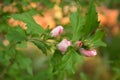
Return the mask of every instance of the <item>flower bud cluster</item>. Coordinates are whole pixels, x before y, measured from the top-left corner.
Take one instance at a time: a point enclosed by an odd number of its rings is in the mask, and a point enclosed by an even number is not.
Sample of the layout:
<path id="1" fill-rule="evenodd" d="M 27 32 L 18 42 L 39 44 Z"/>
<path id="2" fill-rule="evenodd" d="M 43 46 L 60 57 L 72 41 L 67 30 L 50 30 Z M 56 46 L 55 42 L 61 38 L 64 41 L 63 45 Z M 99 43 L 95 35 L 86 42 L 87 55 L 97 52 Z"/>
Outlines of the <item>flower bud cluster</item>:
<path id="1" fill-rule="evenodd" d="M 96 55 L 97 53 L 98 52 L 94 49 L 90 49 L 88 50 L 84 48 L 82 48 L 83 44 L 83 42 L 81 41 L 77 41 L 76 44 L 77 49 L 78 48 L 80 53 L 85 56 L 90 57 L 92 57 Z M 63 54 L 68 50 L 66 49 L 70 46 L 72 46 L 72 44 L 69 40 L 65 39 L 64 39 L 59 43 L 57 44 L 58 50 L 60 50 Z M 56 37 L 60 36 L 63 32 L 64 28 L 62 26 L 58 26 L 51 31 L 51 35 L 52 37 Z"/>

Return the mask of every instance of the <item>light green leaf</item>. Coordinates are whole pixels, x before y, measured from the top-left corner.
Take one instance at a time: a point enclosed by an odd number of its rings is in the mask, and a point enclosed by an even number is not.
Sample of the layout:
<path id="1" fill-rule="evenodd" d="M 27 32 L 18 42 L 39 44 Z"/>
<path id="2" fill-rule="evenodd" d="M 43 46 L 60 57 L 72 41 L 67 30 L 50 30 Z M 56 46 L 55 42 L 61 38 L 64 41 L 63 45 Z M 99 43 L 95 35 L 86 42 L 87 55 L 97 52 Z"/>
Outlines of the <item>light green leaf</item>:
<path id="1" fill-rule="evenodd" d="M 82 72 L 80 74 L 80 78 L 83 80 L 88 80 L 87 76 Z"/>
<path id="2" fill-rule="evenodd" d="M 91 42 L 93 42 L 99 39 L 102 39 L 104 37 L 105 33 L 102 31 L 98 29 L 95 33 L 95 34 L 92 35 L 90 39 Z"/>
<path id="3" fill-rule="evenodd" d="M 104 38 L 105 33 L 100 30 L 97 30 L 93 36 L 92 34 L 91 38 L 90 36 L 88 40 L 89 40 L 92 45 L 93 43 L 95 48 L 96 48 L 100 46 L 104 46 L 105 48 L 106 44 L 102 41 L 103 36 Z"/>
<path id="4" fill-rule="evenodd" d="M 27 46 L 27 42 L 23 41 L 21 42 L 17 44 L 16 43 L 16 47 L 22 48 L 26 48 Z"/>
<path id="5" fill-rule="evenodd" d="M 12 17 L 17 20 L 20 20 L 26 23 L 26 27 L 27 25 L 28 29 L 26 29 L 33 33 L 42 33 L 40 34 L 45 33 L 44 29 L 34 21 L 33 17 L 32 17 L 35 12 L 33 11 L 29 11 L 21 14 L 15 14 L 10 17 Z"/>
<path id="6" fill-rule="evenodd" d="M 78 54 L 75 50 L 71 49 L 69 49 L 69 51 L 64 55 L 62 59 L 61 64 L 59 67 L 60 70 L 64 70 L 69 72 L 70 73 L 74 73 L 75 71 L 75 65 L 76 63 L 80 63 L 81 64 L 82 63 L 82 59 L 80 55 L 78 55 Z"/>
<path id="7" fill-rule="evenodd" d="M 77 12 L 73 13 L 72 12 L 70 16 L 70 20 L 73 30 L 73 36 L 72 40 L 74 41 L 79 40 L 82 36 L 82 31 L 84 23 L 84 19 L 81 14 L 79 10 Z"/>

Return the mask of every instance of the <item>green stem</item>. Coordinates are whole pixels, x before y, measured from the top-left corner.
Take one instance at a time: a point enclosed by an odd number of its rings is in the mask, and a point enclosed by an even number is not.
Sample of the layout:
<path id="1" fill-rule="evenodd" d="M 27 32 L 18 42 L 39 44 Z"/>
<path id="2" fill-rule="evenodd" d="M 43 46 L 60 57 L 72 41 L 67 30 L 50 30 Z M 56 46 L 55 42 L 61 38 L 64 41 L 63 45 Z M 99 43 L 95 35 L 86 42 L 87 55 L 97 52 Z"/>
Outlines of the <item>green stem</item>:
<path id="1" fill-rule="evenodd" d="M 9 63 L 7 67 L 6 65 L 6 67 L 2 72 L 0 75 L 0 80 L 4 80 L 4 76 L 12 65 L 13 65 L 14 61 L 14 59 L 10 59 L 10 63 Z"/>

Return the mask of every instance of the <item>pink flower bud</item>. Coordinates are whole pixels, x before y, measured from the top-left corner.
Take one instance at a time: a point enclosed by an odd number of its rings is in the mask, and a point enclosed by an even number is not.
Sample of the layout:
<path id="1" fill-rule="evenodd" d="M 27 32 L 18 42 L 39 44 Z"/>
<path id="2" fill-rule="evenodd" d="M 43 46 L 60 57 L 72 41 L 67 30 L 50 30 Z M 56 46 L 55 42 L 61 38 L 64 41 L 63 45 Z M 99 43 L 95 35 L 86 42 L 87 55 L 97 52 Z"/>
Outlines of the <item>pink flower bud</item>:
<path id="1" fill-rule="evenodd" d="M 83 45 L 82 41 L 77 41 L 76 44 L 78 48 L 82 46 Z"/>
<path id="2" fill-rule="evenodd" d="M 95 56 L 97 53 L 95 49 L 87 50 L 83 48 L 80 48 L 80 53 L 84 55 L 84 56 L 91 57 Z"/>
<path id="3" fill-rule="evenodd" d="M 52 37 L 56 37 L 62 34 L 64 28 L 62 26 L 58 26 L 51 31 L 51 35 Z"/>
<path id="4" fill-rule="evenodd" d="M 71 42 L 66 39 L 64 39 L 57 45 L 59 50 L 60 50 L 63 54 L 71 44 Z"/>

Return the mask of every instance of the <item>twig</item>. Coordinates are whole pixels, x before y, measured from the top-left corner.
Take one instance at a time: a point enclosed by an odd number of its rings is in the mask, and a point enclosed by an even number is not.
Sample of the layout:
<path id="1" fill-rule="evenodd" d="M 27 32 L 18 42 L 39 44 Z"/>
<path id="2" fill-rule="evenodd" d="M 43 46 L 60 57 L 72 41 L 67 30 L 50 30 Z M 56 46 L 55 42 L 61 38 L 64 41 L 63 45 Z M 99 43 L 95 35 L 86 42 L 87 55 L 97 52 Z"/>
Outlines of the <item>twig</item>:
<path id="1" fill-rule="evenodd" d="M 7 67 L 6 65 L 6 67 L 2 72 L 0 75 L 0 80 L 4 80 L 4 76 L 12 65 L 13 65 L 14 61 L 14 59 L 10 59 L 10 63 L 9 63 Z"/>

